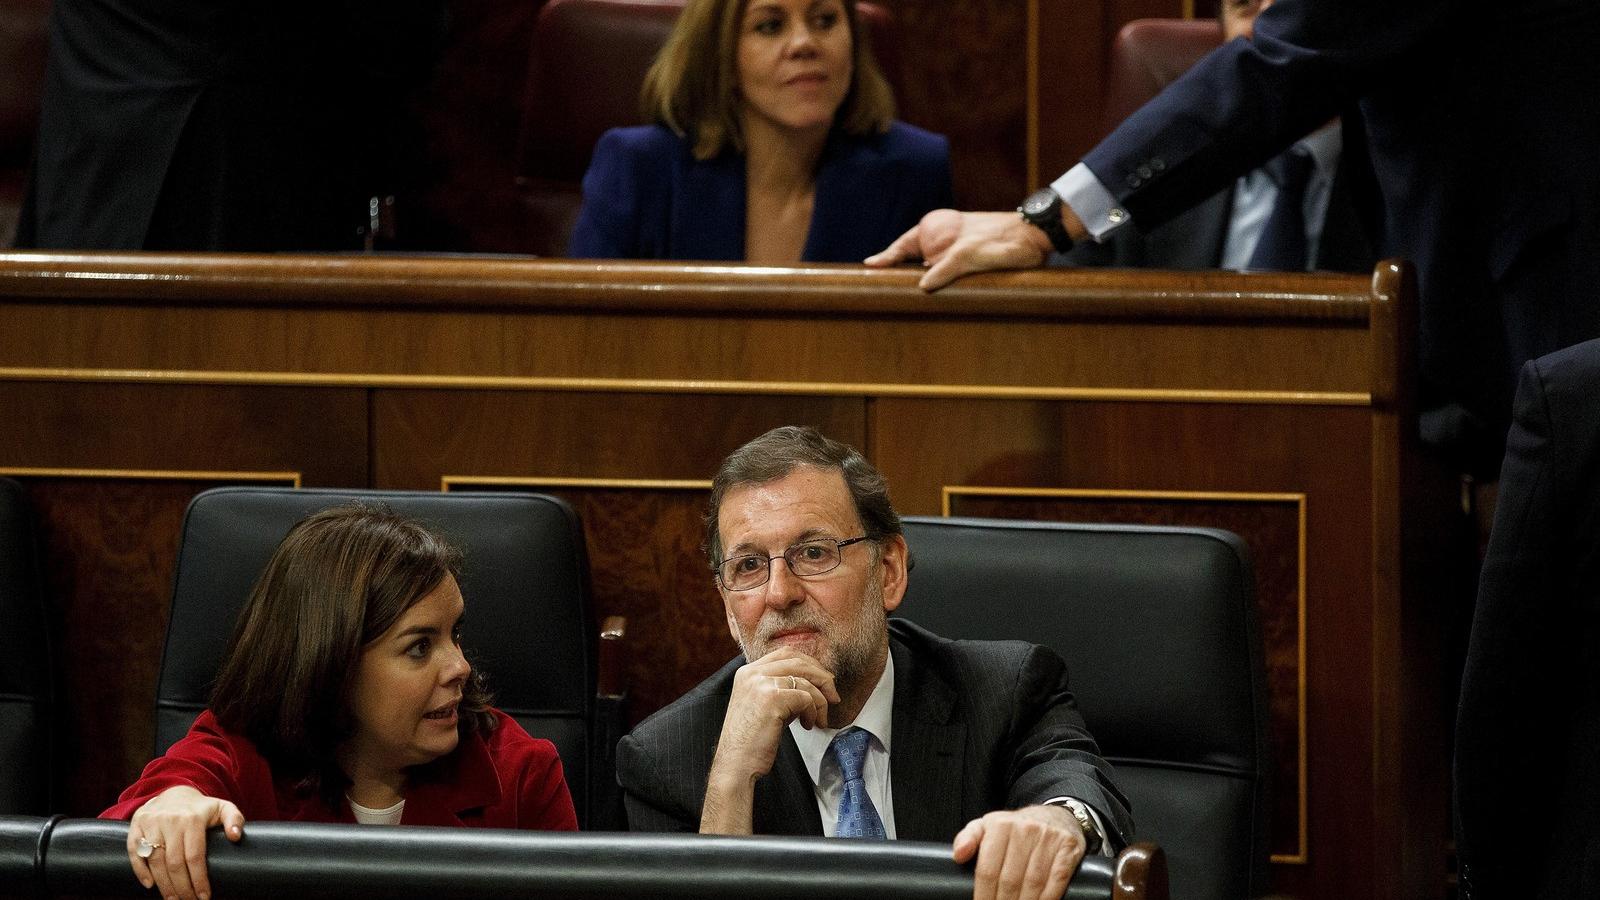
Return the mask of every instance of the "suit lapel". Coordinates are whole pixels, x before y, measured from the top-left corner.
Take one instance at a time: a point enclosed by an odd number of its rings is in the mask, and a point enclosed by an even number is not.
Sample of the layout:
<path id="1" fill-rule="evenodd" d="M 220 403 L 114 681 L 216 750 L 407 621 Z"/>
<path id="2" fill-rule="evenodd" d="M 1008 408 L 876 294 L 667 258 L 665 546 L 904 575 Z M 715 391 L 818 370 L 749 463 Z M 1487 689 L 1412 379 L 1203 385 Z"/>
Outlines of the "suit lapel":
<path id="1" fill-rule="evenodd" d="M 814 786 L 795 742 L 785 727 L 772 772 L 757 781 L 753 803 L 752 825 L 754 834 L 804 835 L 821 836 L 823 832 Z"/>
<path id="2" fill-rule="evenodd" d="M 933 672 L 917 665 L 912 653 L 891 638 L 896 680 L 892 721 L 891 778 L 897 839 L 949 842 L 964 823 L 963 814 L 965 724 L 955 718 L 956 692 Z"/>

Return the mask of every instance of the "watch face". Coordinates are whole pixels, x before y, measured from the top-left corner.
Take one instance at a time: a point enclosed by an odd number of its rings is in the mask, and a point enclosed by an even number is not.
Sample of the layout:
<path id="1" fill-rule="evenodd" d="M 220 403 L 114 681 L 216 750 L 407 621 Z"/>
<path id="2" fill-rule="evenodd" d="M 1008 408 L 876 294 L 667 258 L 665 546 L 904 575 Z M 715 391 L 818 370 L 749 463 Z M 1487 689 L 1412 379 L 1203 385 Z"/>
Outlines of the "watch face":
<path id="1" fill-rule="evenodd" d="M 1031 218 L 1042 215 L 1048 211 L 1057 200 L 1057 195 L 1048 187 L 1035 192 L 1027 197 L 1022 206 L 1023 213 Z"/>

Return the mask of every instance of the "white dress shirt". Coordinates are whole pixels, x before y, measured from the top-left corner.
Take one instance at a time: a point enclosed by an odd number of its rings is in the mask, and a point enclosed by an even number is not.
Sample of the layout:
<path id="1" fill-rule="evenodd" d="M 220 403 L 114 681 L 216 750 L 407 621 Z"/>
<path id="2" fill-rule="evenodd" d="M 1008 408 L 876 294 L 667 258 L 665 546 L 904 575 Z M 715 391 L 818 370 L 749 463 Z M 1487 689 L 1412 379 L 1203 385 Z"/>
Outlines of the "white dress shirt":
<path id="1" fill-rule="evenodd" d="M 883 672 L 852 726 L 865 730 L 871 735 L 863 768 L 863 780 L 867 793 L 883 824 L 885 837 L 896 839 L 890 775 L 890 750 L 892 735 L 892 710 L 895 678 L 892 654 L 888 654 Z M 789 723 L 789 728 L 813 782 L 825 836 L 834 838 L 843 786 L 842 774 L 835 758 L 827 752 L 835 735 L 842 729 L 828 728 L 805 729 L 797 719 Z"/>
<path id="2" fill-rule="evenodd" d="M 863 769 L 863 780 L 867 793 L 878 813 L 887 839 L 896 839 L 890 768 L 890 755 L 895 674 L 893 659 L 889 653 L 883 672 L 868 699 L 852 725 L 868 732 L 871 736 Z M 827 752 L 835 735 L 842 729 L 830 728 L 805 729 L 796 718 L 788 726 L 814 785 L 824 836 L 835 837 L 843 783 L 842 773 L 835 758 Z M 1102 835 L 1107 834 L 1103 818 L 1091 807 L 1086 808 Z M 1103 842 L 1101 853 L 1109 856 L 1110 842 Z M 1068 798 L 1059 797 L 1046 801 L 1053 804 Z"/>
<path id="3" fill-rule="evenodd" d="M 1278 197 L 1278 187 L 1265 168 L 1259 168 L 1239 178 L 1234 188 L 1228 232 L 1222 253 L 1221 268 L 1233 270 L 1247 269 Z M 1320 240 L 1342 149 L 1342 139 L 1339 123 L 1332 122 L 1293 145 L 1306 150 L 1313 163 L 1313 170 L 1307 186 L 1303 209 L 1306 233 L 1308 266 L 1315 269 L 1319 256 Z"/>

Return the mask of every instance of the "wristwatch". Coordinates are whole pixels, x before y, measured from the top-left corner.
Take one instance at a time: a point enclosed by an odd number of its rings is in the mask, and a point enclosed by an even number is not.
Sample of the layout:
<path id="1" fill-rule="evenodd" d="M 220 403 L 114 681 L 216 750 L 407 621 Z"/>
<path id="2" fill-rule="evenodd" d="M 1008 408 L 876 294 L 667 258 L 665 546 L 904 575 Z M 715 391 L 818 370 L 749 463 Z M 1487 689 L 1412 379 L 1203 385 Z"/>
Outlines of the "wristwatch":
<path id="1" fill-rule="evenodd" d="M 1049 801 L 1047 805 L 1058 805 L 1066 809 L 1079 824 L 1085 839 L 1085 854 L 1095 854 L 1100 852 L 1104 839 L 1087 806 L 1080 801 L 1072 798 L 1062 798 Z"/>
<path id="2" fill-rule="evenodd" d="M 1061 220 L 1062 199 L 1053 189 L 1047 186 L 1039 189 L 1028 196 L 1017 209 L 1024 221 L 1041 229 L 1047 235 L 1057 253 L 1066 253 L 1073 247 L 1074 242 L 1067 232 Z"/>

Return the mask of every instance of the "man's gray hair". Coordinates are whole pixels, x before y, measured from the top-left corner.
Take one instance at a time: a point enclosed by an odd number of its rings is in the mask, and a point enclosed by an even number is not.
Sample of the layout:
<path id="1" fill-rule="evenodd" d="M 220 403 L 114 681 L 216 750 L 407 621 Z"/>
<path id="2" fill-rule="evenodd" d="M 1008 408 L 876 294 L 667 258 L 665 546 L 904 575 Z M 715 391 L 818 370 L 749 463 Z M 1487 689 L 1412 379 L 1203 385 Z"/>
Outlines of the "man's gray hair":
<path id="1" fill-rule="evenodd" d="M 720 506 L 728 491 L 737 486 L 765 484 L 785 477 L 802 466 L 839 471 L 843 477 L 866 536 L 876 541 L 902 532 L 900 519 L 890 501 L 886 479 L 861 453 L 846 444 L 830 439 L 810 426 L 783 426 L 771 430 L 740 447 L 725 459 L 713 479 L 704 549 L 713 565 L 721 562 L 722 552 L 719 517 Z"/>

